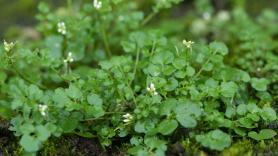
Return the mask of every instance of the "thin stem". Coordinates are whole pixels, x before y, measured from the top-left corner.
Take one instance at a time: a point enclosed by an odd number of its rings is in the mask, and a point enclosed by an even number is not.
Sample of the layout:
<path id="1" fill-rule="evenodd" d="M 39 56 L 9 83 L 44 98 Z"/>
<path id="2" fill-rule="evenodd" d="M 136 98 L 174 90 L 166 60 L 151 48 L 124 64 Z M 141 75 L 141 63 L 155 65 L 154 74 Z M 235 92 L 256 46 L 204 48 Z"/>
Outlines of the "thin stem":
<path id="1" fill-rule="evenodd" d="M 151 13 L 145 18 L 141 24 L 141 26 L 143 26 L 147 24 L 153 17 L 154 19 L 154 17 L 157 13 L 158 12 L 153 12 Z"/>
<path id="2" fill-rule="evenodd" d="M 153 56 L 154 50 L 155 52 L 156 40 L 154 40 L 152 46 L 151 52 L 151 56 Z"/>
<path id="3" fill-rule="evenodd" d="M 131 84 L 135 78 L 138 64 L 139 62 L 140 50 L 137 46 L 136 57 L 136 59 L 134 68 L 133 73 L 133 78 L 129 83 L 130 86 Z"/>
<path id="4" fill-rule="evenodd" d="M 90 121 L 101 120 L 105 120 L 110 118 L 88 118 L 81 121 Z M 124 114 L 127 112 L 105 112 L 106 115 L 111 114 Z"/>
<path id="5" fill-rule="evenodd" d="M 133 88 L 132 90 L 131 86 L 125 76 L 125 82 L 128 87 L 132 92 L 132 97 L 135 104 L 137 104 L 136 99 L 134 93 L 135 95 Z M 117 66 L 122 73 L 124 74 L 124 73 L 121 67 L 119 66 Z"/>
<path id="6" fill-rule="evenodd" d="M 104 44 L 106 50 L 105 51 L 108 57 L 110 58 L 112 56 L 111 51 L 109 45 L 108 38 L 106 33 L 104 29 L 101 27 L 101 32 Z"/>
<path id="7" fill-rule="evenodd" d="M 31 84 L 37 85 L 40 89 L 46 90 L 48 88 L 46 87 L 41 84 L 39 84 L 30 79 L 26 76 L 20 72 L 15 68 L 14 67 L 14 72 L 20 77 Z"/>
<path id="8" fill-rule="evenodd" d="M 109 119 L 107 118 L 88 118 L 86 119 L 81 120 L 84 121 L 91 121 L 102 120 Z"/>
<path id="9" fill-rule="evenodd" d="M 217 52 L 213 52 L 212 54 L 202 66 L 201 68 L 194 77 L 193 80 L 195 80 L 195 78 L 196 78 L 201 74 L 205 67 L 205 65 L 206 65 L 210 62 L 211 58 L 211 56 L 215 55 L 216 53 Z"/>

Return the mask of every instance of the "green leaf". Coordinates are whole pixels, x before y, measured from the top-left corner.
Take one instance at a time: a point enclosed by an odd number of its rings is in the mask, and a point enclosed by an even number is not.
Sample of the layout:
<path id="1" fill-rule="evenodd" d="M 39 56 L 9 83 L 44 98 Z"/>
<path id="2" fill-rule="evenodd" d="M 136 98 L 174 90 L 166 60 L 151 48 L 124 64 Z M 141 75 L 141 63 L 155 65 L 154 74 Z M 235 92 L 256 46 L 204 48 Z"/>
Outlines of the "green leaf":
<path id="1" fill-rule="evenodd" d="M 176 58 L 173 63 L 174 67 L 177 69 L 181 69 L 185 67 L 186 65 L 186 60 L 181 58 Z"/>
<path id="2" fill-rule="evenodd" d="M 152 59 L 152 63 L 159 65 L 164 65 L 172 63 L 174 59 L 174 57 L 173 53 L 166 51 L 167 52 L 157 53 Z"/>
<path id="3" fill-rule="evenodd" d="M 247 105 L 243 104 L 241 104 L 237 106 L 237 114 L 241 115 L 245 115 L 247 112 Z"/>
<path id="4" fill-rule="evenodd" d="M 185 114 L 178 114 L 176 117 L 176 118 L 181 125 L 186 128 L 193 128 L 197 126 L 197 122 L 196 119 L 195 119 L 189 115 Z"/>
<path id="5" fill-rule="evenodd" d="M 224 55 L 227 55 L 228 53 L 228 48 L 227 47 L 224 43 L 220 42 L 215 42 L 217 41 L 213 42 L 209 44 L 209 48 L 214 52 Z"/>
<path id="6" fill-rule="evenodd" d="M 178 124 L 176 120 L 165 120 L 161 122 L 158 126 L 158 132 L 164 135 L 168 135 L 172 133 L 178 126 Z"/>
<path id="7" fill-rule="evenodd" d="M 67 118 L 63 120 L 62 120 L 60 124 L 59 124 L 65 133 L 68 133 L 73 132 L 74 129 L 77 128 L 78 124 L 78 120 L 76 119 L 71 118 Z"/>
<path id="8" fill-rule="evenodd" d="M 249 137 L 258 141 L 267 139 L 271 139 L 278 134 L 273 130 L 271 129 L 263 129 L 258 133 L 254 131 L 249 132 L 248 135 Z"/>
<path id="9" fill-rule="evenodd" d="M 202 112 L 201 108 L 200 107 L 200 103 L 196 103 L 188 100 L 180 100 L 178 104 L 174 111 L 175 111 L 177 120 L 183 127 L 190 128 L 196 127 L 197 123 L 197 121 L 196 119 L 200 117 Z"/>
<path id="10" fill-rule="evenodd" d="M 187 76 L 192 77 L 195 73 L 195 69 L 193 67 L 189 66 L 187 66 L 186 71 L 186 75 L 189 75 Z"/>
<path id="11" fill-rule="evenodd" d="M 49 130 L 44 126 L 42 125 L 40 125 L 36 127 L 36 132 L 38 140 L 42 141 L 46 141 L 50 136 L 51 134 Z"/>
<path id="12" fill-rule="evenodd" d="M 223 95 L 225 97 L 233 97 L 236 92 L 237 92 L 238 88 L 237 84 L 231 81 L 232 82 L 223 82 L 221 85 L 221 95 Z"/>
<path id="13" fill-rule="evenodd" d="M 247 106 L 247 110 L 251 113 L 256 113 L 261 111 L 261 110 L 257 105 L 253 103 L 249 103 Z"/>
<path id="14" fill-rule="evenodd" d="M 23 102 L 19 99 L 14 99 L 11 104 L 11 108 L 14 110 L 22 106 L 23 106 Z"/>
<path id="15" fill-rule="evenodd" d="M 49 12 L 50 9 L 49 8 L 48 4 L 44 2 L 40 2 L 38 6 L 38 10 L 43 13 L 45 13 L 45 14 Z"/>
<path id="16" fill-rule="evenodd" d="M 246 136 L 246 133 L 244 129 L 239 127 L 235 127 L 237 128 L 234 128 L 235 133 L 241 136 Z"/>
<path id="17" fill-rule="evenodd" d="M 20 140 L 20 144 L 24 149 L 25 151 L 30 152 L 35 152 L 39 150 L 41 142 L 40 144 L 40 141 L 33 137 L 28 134 L 25 134 L 25 136 L 24 134 Z"/>
<path id="18" fill-rule="evenodd" d="M 260 118 L 257 114 L 253 114 L 249 113 L 248 115 L 247 113 L 247 118 L 251 119 L 253 121 L 257 122 L 261 119 Z"/>
<path id="19" fill-rule="evenodd" d="M 31 84 L 28 89 L 28 97 L 33 100 L 40 100 L 42 98 L 43 94 L 43 92 L 36 86 Z"/>
<path id="20" fill-rule="evenodd" d="M 235 115 L 235 111 L 236 112 L 234 107 L 232 106 L 228 106 L 226 109 L 225 116 L 229 118 L 231 118 Z"/>
<path id="21" fill-rule="evenodd" d="M 175 90 L 178 86 L 178 81 L 176 79 L 172 78 L 170 78 L 166 85 L 164 87 L 166 91 L 171 91 Z"/>
<path id="22" fill-rule="evenodd" d="M 136 51 L 136 44 L 132 42 L 126 41 L 122 41 L 121 44 L 125 52 L 130 53 L 131 52 L 135 53 Z"/>
<path id="23" fill-rule="evenodd" d="M 64 90 L 60 88 L 58 88 L 58 90 L 57 88 L 52 96 L 52 99 L 59 108 L 63 108 L 66 104 L 72 103 L 71 102 L 70 98 L 69 98 Z"/>
<path id="24" fill-rule="evenodd" d="M 33 124 L 29 123 L 25 123 L 22 125 L 20 125 L 20 131 L 24 134 L 30 134 L 35 131 L 35 126 L 34 128 Z"/>
<path id="25" fill-rule="evenodd" d="M 251 128 L 255 128 L 254 124 L 253 126 L 254 121 L 249 118 L 245 117 L 238 119 L 238 123 L 240 127 Z"/>
<path id="26" fill-rule="evenodd" d="M 87 100 L 89 104 L 93 105 L 100 106 L 103 104 L 103 100 L 101 99 L 99 95 L 95 94 L 91 94 L 87 96 Z"/>
<path id="27" fill-rule="evenodd" d="M 145 124 L 143 122 L 139 121 L 137 122 L 136 123 L 134 127 L 134 130 L 139 133 L 146 133 L 146 131 Z"/>
<path id="28" fill-rule="evenodd" d="M 272 139 L 273 137 L 277 135 L 277 134 L 274 130 L 270 129 L 264 129 L 260 130 L 260 134 L 259 132 L 260 138 L 265 139 Z"/>
<path id="29" fill-rule="evenodd" d="M 264 78 L 259 79 L 257 78 L 253 78 L 252 77 L 251 82 L 252 87 L 258 91 L 266 91 L 267 89 L 267 85 L 269 84 L 269 80 L 268 80 Z"/>
<path id="30" fill-rule="evenodd" d="M 159 111 L 160 115 L 170 115 L 170 114 L 176 106 L 177 102 L 178 101 L 172 98 L 169 98 L 167 99 L 163 102 L 160 104 L 160 108 Z"/>
<path id="31" fill-rule="evenodd" d="M 141 144 L 143 140 L 142 138 L 137 136 L 133 136 L 130 140 L 130 144 L 133 145 L 137 146 Z"/>
<path id="32" fill-rule="evenodd" d="M 224 149 L 225 148 L 230 146 L 232 141 L 230 135 L 229 135 L 222 131 L 218 129 L 208 132 L 207 134 L 199 135 L 196 136 L 196 141 L 200 143 L 204 146 L 209 148 L 213 150 L 217 150 L 220 151 Z"/>
<path id="33" fill-rule="evenodd" d="M 211 71 L 213 68 L 213 64 L 211 63 L 207 63 L 203 65 L 204 72 L 205 71 Z"/>
<path id="34" fill-rule="evenodd" d="M 144 139 L 144 143 L 151 149 L 161 149 L 165 151 L 167 149 L 166 142 L 166 141 L 158 139 L 157 137 L 149 137 Z"/>
<path id="35" fill-rule="evenodd" d="M 278 118 L 277 117 L 275 110 L 269 107 L 264 107 L 262 110 L 262 112 L 260 114 L 262 118 L 266 121 L 274 121 Z"/>
<path id="36" fill-rule="evenodd" d="M 80 89 L 75 86 L 74 84 L 70 84 L 69 88 L 67 89 L 66 90 L 67 95 L 73 99 L 80 99 L 82 97 L 82 93 Z"/>
<path id="37" fill-rule="evenodd" d="M 45 40 L 46 47 L 50 50 L 50 53 L 51 57 L 55 58 L 57 59 L 62 57 L 62 46 L 63 38 L 61 36 L 57 36 L 53 35 L 52 36 L 48 36 Z"/>
<path id="38" fill-rule="evenodd" d="M 102 106 L 101 106 L 93 105 L 95 106 L 90 106 L 86 108 L 86 111 L 88 116 L 92 116 L 96 118 L 97 118 L 101 117 L 105 115 L 105 111 L 103 110 Z"/>

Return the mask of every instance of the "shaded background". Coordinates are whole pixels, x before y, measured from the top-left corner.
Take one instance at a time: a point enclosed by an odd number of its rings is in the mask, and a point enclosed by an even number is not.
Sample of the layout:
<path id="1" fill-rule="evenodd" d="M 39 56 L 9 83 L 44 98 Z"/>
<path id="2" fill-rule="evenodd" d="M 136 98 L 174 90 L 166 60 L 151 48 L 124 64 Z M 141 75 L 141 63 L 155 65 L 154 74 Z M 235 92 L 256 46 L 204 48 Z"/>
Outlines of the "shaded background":
<path id="1" fill-rule="evenodd" d="M 42 2 L 39 0 L 0 0 L 0 34 L 1 40 L 7 32 L 8 34 L 13 33 L 13 30 L 20 29 L 20 27 L 28 27 L 33 26 L 36 22 L 35 16 L 38 12 L 37 7 L 39 2 Z M 42 1 L 50 4 L 54 7 L 58 7 L 62 5 L 66 5 L 67 0 L 44 0 Z"/>
<path id="2" fill-rule="evenodd" d="M 30 27 L 36 24 L 35 16 L 37 12 L 37 7 L 40 0 L 0 0 L 0 39 L 2 39 L 6 36 L 13 36 L 13 33 L 16 33 L 19 28 L 23 27 Z M 244 3 L 249 13 L 254 15 L 260 12 L 264 8 L 270 8 L 278 10 L 278 0 L 210 0 L 213 6 L 217 9 L 224 9 L 226 10 L 230 8 L 231 2 L 236 3 Z M 47 3 L 49 3 L 52 7 L 67 6 L 67 0 L 42 0 Z M 187 7 L 191 8 L 192 4 L 195 0 L 185 0 L 182 5 L 188 5 Z M 72 0 L 75 2 L 80 1 L 84 1 L 88 2 L 91 0 Z M 150 1 L 148 0 L 133 0 L 136 1 Z M 145 7 L 150 7 L 149 5 Z"/>

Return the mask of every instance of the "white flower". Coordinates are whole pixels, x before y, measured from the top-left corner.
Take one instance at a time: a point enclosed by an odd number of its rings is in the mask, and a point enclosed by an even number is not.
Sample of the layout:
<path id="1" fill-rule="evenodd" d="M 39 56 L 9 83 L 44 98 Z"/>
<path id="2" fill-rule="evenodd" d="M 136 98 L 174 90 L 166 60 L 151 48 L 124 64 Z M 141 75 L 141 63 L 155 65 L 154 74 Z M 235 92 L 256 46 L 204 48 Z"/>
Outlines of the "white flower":
<path id="1" fill-rule="evenodd" d="M 67 33 L 65 24 L 62 20 L 62 22 L 60 22 L 57 24 L 58 30 L 57 31 L 63 35 L 66 35 L 66 31 Z"/>
<path id="2" fill-rule="evenodd" d="M 230 19 L 230 15 L 228 11 L 221 11 L 217 14 L 217 18 L 221 21 L 228 21 Z"/>
<path id="3" fill-rule="evenodd" d="M 187 48 L 192 49 L 192 45 L 195 43 L 193 41 L 189 41 L 183 40 L 183 43 Z"/>
<path id="4" fill-rule="evenodd" d="M 72 52 L 69 52 L 67 57 L 68 58 L 64 59 L 64 63 L 70 63 L 74 61 L 72 54 Z"/>
<path id="5" fill-rule="evenodd" d="M 102 6 L 102 2 L 97 0 L 94 0 L 93 5 L 96 9 L 100 9 Z"/>
<path id="6" fill-rule="evenodd" d="M 123 122 L 128 123 L 131 121 L 132 121 L 133 117 L 131 114 L 127 113 L 124 115 L 123 116 L 124 119 Z"/>
<path id="7" fill-rule="evenodd" d="M 46 105 L 41 105 L 41 104 L 37 107 L 39 107 L 39 110 L 42 116 L 46 116 L 47 113 L 46 112 L 48 108 L 48 106 Z"/>
<path id="8" fill-rule="evenodd" d="M 205 12 L 204 14 L 203 12 L 203 19 L 207 21 L 209 21 L 211 18 L 211 14 L 209 12 Z"/>
<path id="9" fill-rule="evenodd" d="M 153 83 L 150 83 L 149 87 L 147 87 L 147 91 L 154 95 L 158 95 L 158 92 L 157 94 L 156 89 Z"/>
<path id="10" fill-rule="evenodd" d="M 14 44 L 16 43 L 12 42 L 9 43 L 4 40 L 4 47 L 5 51 L 10 52 L 8 51 L 12 51 L 10 50 L 16 45 Z"/>

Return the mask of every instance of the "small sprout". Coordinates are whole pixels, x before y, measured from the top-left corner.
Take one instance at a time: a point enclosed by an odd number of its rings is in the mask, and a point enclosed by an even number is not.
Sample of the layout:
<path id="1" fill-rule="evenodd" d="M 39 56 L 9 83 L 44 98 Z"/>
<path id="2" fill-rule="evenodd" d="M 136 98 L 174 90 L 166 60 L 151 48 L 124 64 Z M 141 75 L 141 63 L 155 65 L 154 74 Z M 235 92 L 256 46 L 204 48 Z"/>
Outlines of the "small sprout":
<path id="1" fill-rule="evenodd" d="M 189 41 L 183 40 L 183 43 L 187 48 L 192 49 L 192 45 L 195 43 L 193 41 Z"/>
<path id="2" fill-rule="evenodd" d="M 15 45 L 15 44 L 16 43 L 12 42 L 9 43 L 4 40 L 4 48 L 6 52 L 10 52 L 12 50 Z"/>
<path id="3" fill-rule="evenodd" d="M 96 9 L 100 9 L 102 6 L 102 2 L 97 0 L 94 0 L 93 5 Z"/>
<path id="4" fill-rule="evenodd" d="M 62 22 L 60 22 L 57 24 L 58 30 L 57 31 L 63 35 L 66 35 L 66 31 L 67 33 L 65 24 L 62 20 Z"/>
<path id="5" fill-rule="evenodd" d="M 67 57 L 68 58 L 64 59 L 64 63 L 70 63 L 74 61 L 72 54 L 72 52 L 69 52 Z"/>
<path id="6" fill-rule="evenodd" d="M 48 108 L 48 106 L 46 105 L 41 105 L 40 103 L 39 108 L 39 110 L 42 116 L 46 116 L 47 113 L 46 112 Z"/>
<path id="7" fill-rule="evenodd" d="M 150 83 L 149 87 L 147 87 L 147 91 L 154 95 L 158 95 L 158 92 L 157 94 L 156 89 L 153 83 Z"/>
<path id="8" fill-rule="evenodd" d="M 131 114 L 127 113 L 124 115 L 123 116 L 124 119 L 123 122 L 128 123 L 133 120 L 133 116 Z"/>

